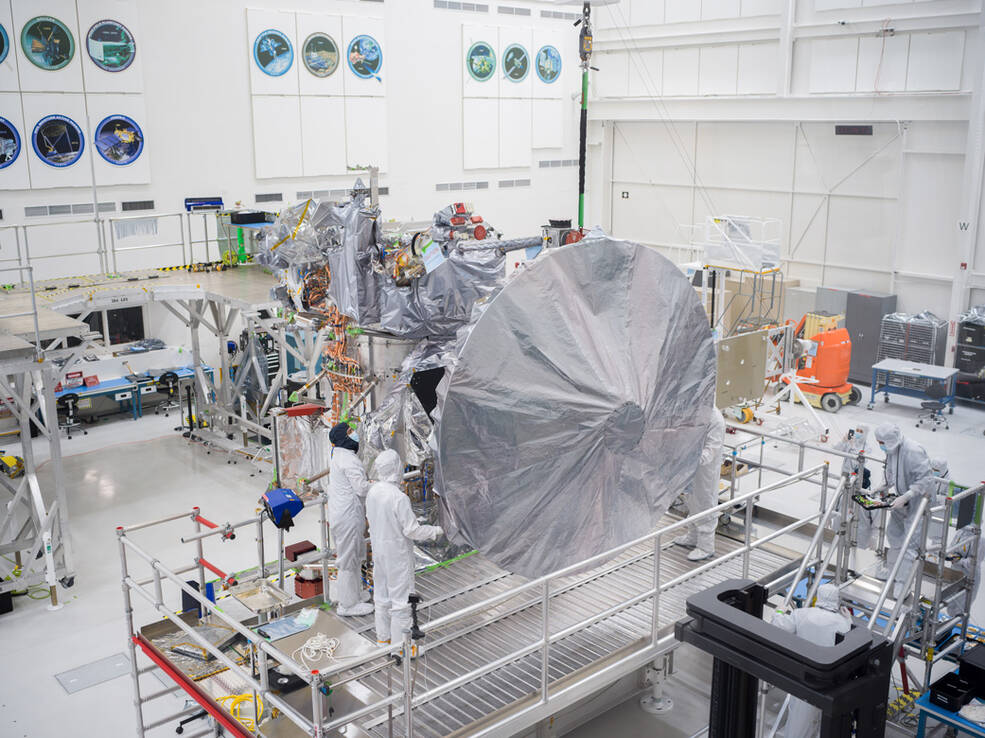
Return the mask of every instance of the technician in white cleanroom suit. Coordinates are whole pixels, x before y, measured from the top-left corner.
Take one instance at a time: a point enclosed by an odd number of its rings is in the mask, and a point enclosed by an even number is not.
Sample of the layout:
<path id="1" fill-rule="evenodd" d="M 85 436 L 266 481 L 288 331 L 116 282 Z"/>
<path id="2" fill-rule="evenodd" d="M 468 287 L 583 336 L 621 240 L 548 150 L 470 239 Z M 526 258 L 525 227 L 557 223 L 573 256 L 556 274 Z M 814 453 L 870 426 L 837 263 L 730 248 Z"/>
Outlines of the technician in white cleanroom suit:
<path id="1" fill-rule="evenodd" d="M 771 623 L 784 630 L 817 645 L 824 646 L 835 646 L 836 634 L 846 634 L 851 628 L 851 619 L 846 611 L 840 610 L 840 592 L 838 586 L 831 584 L 822 584 L 817 591 L 816 606 L 799 608 L 788 612 L 779 612 L 772 615 Z M 791 695 L 783 738 L 815 738 L 819 735 L 822 714 L 819 709 Z"/>
<path id="2" fill-rule="evenodd" d="M 901 551 L 906 532 L 913 520 L 921 498 L 931 499 L 936 487 L 930 462 L 925 449 L 918 444 L 902 436 L 900 429 L 895 424 L 883 424 L 876 428 L 875 436 L 880 448 L 886 453 L 885 482 L 881 492 L 893 487 L 897 496 L 890 511 L 886 531 L 887 541 L 889 548 L 886 564 L 875 576 L 885 579 L 897 558 L 902 554 L 904 559 L 896 578 L 897 587 L 904 583 L 916 558 L 922 532 L 917 530 L 906 552 Z"/>
<path id="3" fill-rule="evenodd" d="M 841 441 L 835 444 L 834 449 L 841 452 L 854 455 L 850 458 L 844 458 L 841 470 L 842 475 L 862 475 L 860 487 L 869 488 L 868 480 L 869 476 L 863 462 L 859 463 L 858 454 L 866 451 L 866 446 L 869 430 L 868 426 L 860 423 L 847 432 Z"/>
<path id="4" fill-rule="evenodd" d="M 374 610 L 372 604 L 361 601 L 361 563 L 366 558 L 364 501 L 369 488 L 369 484 L 363 466 L 356 454 L 358 450 L 358 434 L 350 435 L 350 426 L 343 422 L 335 425 L 330 431 L 329 439 L 332 444 L 328 490 L 328 517 L 337 552 L 337 577 L 338 603 L 337 614 L 341 616 L 367 615 Z"/>
<path id="5" fill-rule="evenodd" d="M 860 489 L 867 490 L 871 487 L 871 477 L 870 470 L 866 467 L 864 458 L 860 461 L 858 455 L 865 452 L 869 430 L 868 425 L 858 424 L 847 432 L 840 442 L 835 444 L 834 449 L 853 456 L 842 459 L 841 475 L 848 475 L 850 482 L 854 482 L 852 476 L 857 474 Z M 858 546 L 862 548 L 868 548 L 871 542 L 873 530 L 877 528 L 878 520 L 875 513 L 866 510 L 860 506 L 855 506 L 854 512 L 858 522 L 856 533 Z"/>
<path id="6" fill-rule="evenodd" d="M 726 424 L 720 411 L 712 404 L 707 413 L 708 429 L 698 467 L 687 495 L 687 504 L 689 515 L 693 516 L 718 505 L 718 498 L 725 430 Z M 686 557 L 692 561 L 698 561 L 712 557 L 715 553 L 715 533 L 718 521 L 716 516 L 710 516 L 698 523 L 688 526 L 686 533 L 674 539 L 674 544 L 694 548 Z"/>
<path id="7" fill-rule="evenodd" d="M 400 639 L 404 631 L 412 626 L 411 609 L 408 598 L 414 590 L 414 563 L 413 542 L 439 538 L 443 532 L 441 527 L 420 524 L 413 513 L 409 499 L 399 486 L 402 476 L 402 464 L 396 450 L 385 450 L 376 459 L 373 469 L 374 482 L 370 488 L 366 500 L 366 511 L 369 522 L 374 564 L 374 597 L 377 640 L 381 643 L 389 643 L 392 638 Z"/>

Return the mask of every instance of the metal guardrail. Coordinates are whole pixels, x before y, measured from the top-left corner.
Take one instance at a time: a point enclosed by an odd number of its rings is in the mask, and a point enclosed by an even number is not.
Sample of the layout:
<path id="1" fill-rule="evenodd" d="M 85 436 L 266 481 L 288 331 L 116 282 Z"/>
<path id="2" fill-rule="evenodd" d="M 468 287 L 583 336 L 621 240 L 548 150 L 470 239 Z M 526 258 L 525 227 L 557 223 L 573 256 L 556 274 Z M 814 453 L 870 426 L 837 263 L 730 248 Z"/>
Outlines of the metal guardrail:
<path id="1" fill-rule="evenodd" d="M 40 336 L 38 306 L 37 305 L 36 292 L 34 286 L 33 267 L 29 266 L 17 266 L 15 267 L 0 267 L 0 273 L 16 271 L 20 274 L 27 274 L 27 280 L 26 284 L 30 290 L 31 300 L 31 310 L 9 313 L 0 313 L 0 320 L 11 318 L 31 316 L 33 322 L 34 342 L 36 358 L 40 359 L 43 353 Z"/>
<path id="2" fill-rule="evenodd" d="M 573 565 L 515 587 L 422 625 L 423 632 L 433 635 L 458 624 L 464 627 L 438 638 L 443 643 L 466 637 L 478 626 L 463 621 L 480 613 L 494 612 L 497 606 L 527 593 L 534 596 L 524 601 L 524 607 L 539 608 L 541 621 L 540 638 L 421 693 L 413 695 L 412 658 L 402 658 L 403 683 L 400 689 L 347 714 L 326 716 L 322 708 L 322 687 L 334 687 L 355 671 L 363 677 L 392 668 L 396 657 L 427 652 L 428 645 L 414 646 L 407 630 L 400 645 L 377 647 L 361 657 L 315 672 L 304 671 L 293 659 L 226 614 L 130 538 L 130 532 L 189 517 L 187 513 L 118 530 L 124 594 L 132 660 L 139 735 L 144 731 L 134 646 L 135 638 L 131 594 L 137 594 L 245 681 L 259 698 L 281 710 L 284 715 L 309 735 L 316 737 L 373 715 L 387 715 L 382 722 L 400 721 L 406 736 L 414 736 L 414 711 L 440 696 L 471 683 L 519 659 L 540 653 L 541 676 L 537 698 L 525 707 L 482 725 L 481 734 L 495 735 L 517 720 L 532 719 L 541 711 L 556 709 L 559 702 L 604 686 L 606 678 L 618 679 L 617 664 L 610 664 L 598 673 L 570 676 L 563 686 L 553 685 L 548 671 L 553 645 L 627 609 L 649 602 L 652 608 L 650 635 L 619 659 L 618 664 L 641 666 L 672 647 L 673 636 L 660 637 L 660 600 L 665 592 L 730 561 L 741 559 L 742 576 L 748 576 L 752 554 L 773 541 L 826 518 L 822 511 L 761 536 L 754 536 L 752 522 L 754 506 L 760 498 L 803 481 L 817 480 L 822 488 L 822 500 L 827 500 L 828 466 L 827 462 L 794 474 Z M 549 617 L 552 595 L 572 586 L 557 581 L 600 565 L 637 547 L 653 550 L 637 557 L 654 559 L 652 586 L 553 633 Z M 744 539 L 740 546 L 667 581 L 662 581 L 661 553 L 664 542 L 690 524 L 742 509 L 746 521 Z M 260 665 L 259 681 L 202 638 L 163 603 L 161 584 L 166 579 L 200 603 L 204 613 L 209 613 L 245 637 L 254 649 Z M 268 691 L 267 664 L 272 657 L 305 681 L 310 690 L 313 719 L 307 719 Z M 145 561 L 151 567 L 152 579 L 134 580 L 127 563 L 128 551 Z M 184 540 L 198 544 L 198 562 L 202 560 L 201 548 L 204 537 L 200 530 Z M 402 710 L 400 715 L 393 716 L 394 707 Z M 254 524 L 253 519 L 236 525 Z"/>
<path id="3" fill-rule="evenodd" d="M 5 232 L 12 233 L 14 242 L 14 256 L 0 259 L 0 265 L 11 264 L 21 267 L 36 266 L 67 257 L 93 257 L 93 273 L 113 274 L 118 272 L 119 257 L 130 252 L 181 248 L 181 266 L 212 260 L 211 247 L 215 243 L 216 258 L 221 258 L 221 239 L 217 223 L 214 235 L 209 234 L 209 222 L 219 211 L 190 211 L 181 211 L 162 213 L 149 212 L 140 214 L 87 218 L 53 218 L 31 223 L 0 226 L 0 239 Z M 80 250 L 41 255 L 31 252 L 32 235 L 36 237 L 42 230 L 67 226 L 78 226 L 86 224 L 95 225 L 97 246 L 94 250 Z M 150 219 L 159 220 L 177 219 L 179 239 L 159 240 L 132 246 L 119 245 L 115 225 L 119 222 Z M 70 273 L 50 275 L 52 278 L 72 276 L 79 272 L 75 270 Z M 193 226 L 199 217 L 203 220 L 198 230 Z M 196 237 L 197 230 L 204 235 Z M 21 280 L 21 286 L 27 285 Z"/>

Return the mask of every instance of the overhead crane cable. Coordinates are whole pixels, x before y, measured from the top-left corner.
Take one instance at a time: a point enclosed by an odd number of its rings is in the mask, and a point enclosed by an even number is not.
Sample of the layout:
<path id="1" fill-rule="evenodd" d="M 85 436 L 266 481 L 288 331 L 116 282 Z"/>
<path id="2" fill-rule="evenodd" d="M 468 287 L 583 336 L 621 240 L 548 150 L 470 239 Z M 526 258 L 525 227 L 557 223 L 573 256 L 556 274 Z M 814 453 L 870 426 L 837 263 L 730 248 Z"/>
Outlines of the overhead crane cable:
<path id="1" fill-rule="evenodd" d="M 632 36 L 628 22 L 624 15 L 620 4 L 616 4 L 614 8 L 621 18 L 621 23 L 617 22 L 614 27 L 622 42 L 629 52 L 629 57 L 635 65 L 648 95 L 649 100 L 658 114 L 660 121 L 669 133 L 673 145 L 692 178 L 693 187 L 698 191 L 708 209 L 709 214 L 715 214 L 719 212 L 712 199 L 697 170 L 696 161 L 691 157 L 683 140 L 678 132 L 674 120 L 669 116 L 669 111 L 655 92 L 655 85 L 642 57 L 642 51 Z M 695 138 L 698 131 L 695 127 Z M 621 31 L 626 30 L 626 35 Z"/>

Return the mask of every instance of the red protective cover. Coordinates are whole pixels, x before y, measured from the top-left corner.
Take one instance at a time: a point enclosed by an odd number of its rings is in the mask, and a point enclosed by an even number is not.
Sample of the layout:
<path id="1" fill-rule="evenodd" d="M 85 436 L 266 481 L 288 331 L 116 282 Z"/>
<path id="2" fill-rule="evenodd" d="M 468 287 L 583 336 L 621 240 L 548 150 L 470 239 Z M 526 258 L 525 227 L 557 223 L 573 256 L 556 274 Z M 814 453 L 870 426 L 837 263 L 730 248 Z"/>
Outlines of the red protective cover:
<path id="1" fill-rule="evenodd" d="M 133 641 L 145 654 L 183 689 L 187 694 L 214 718 L 233 736 L 237 738 L 252 738 L 252 735 L 215 701 L 204 690 L 167 660 L 142 636 L 133 636 Z"/>
<path id="2" fill-rule="evenodd" d="M 85 386 L 90 387 L 95 386 L 99 384 L 99 380 L 97 375 L 92 375 L 84 378 L 84 382 Z"/>
<path id="3" fill-rule="evenodd" d="M 324 411 L 324 407 L 314 404 L 309 403 L 292 406 L 286 410 L 286 415 L 289 417 L 310 416 Z"/>

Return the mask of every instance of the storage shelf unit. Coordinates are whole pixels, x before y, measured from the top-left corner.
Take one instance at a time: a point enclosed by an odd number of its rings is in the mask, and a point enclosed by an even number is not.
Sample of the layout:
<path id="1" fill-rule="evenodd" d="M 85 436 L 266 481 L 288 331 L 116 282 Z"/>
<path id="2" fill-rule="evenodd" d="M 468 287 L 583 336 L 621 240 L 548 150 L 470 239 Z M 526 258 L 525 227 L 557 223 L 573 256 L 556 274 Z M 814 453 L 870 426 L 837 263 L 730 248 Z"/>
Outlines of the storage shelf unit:
<path id="1" fill-rule="evenodd" d="M 947 336 L 947 322 L 929 313 L 914 315 L 902 313 L 890 313 L 882 317 L 877 358 L 878 362 L 888 358 L 943 366 Z M 922 392 L 926 390 L 931 380 L 923 378 L 892 375 L 887 378 L 890 385 Z"/>
<path id="2" fill-rule="evenodd" d="M 985 324 L 968 321 L 963 321 L 959 326 L 956 350 L 955 367 L 959 369 L 958 386 L 958 398 L 973 403 L 985 405 L 985 378 L 975 381 L 971 381 L 985 369 Z"/>

